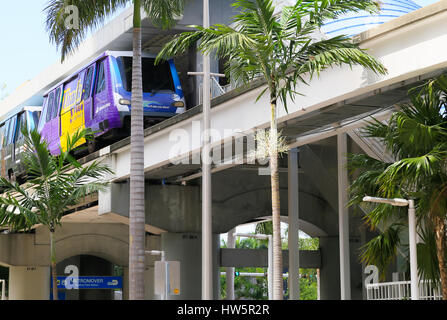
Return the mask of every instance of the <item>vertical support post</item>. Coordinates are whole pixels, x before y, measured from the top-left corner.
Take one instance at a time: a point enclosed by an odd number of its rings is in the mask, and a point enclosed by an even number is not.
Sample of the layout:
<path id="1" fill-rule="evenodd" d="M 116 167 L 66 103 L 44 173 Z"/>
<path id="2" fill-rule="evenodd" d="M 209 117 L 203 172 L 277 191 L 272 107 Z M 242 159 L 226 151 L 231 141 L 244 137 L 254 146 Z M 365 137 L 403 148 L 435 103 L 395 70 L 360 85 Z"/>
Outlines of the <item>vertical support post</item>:
<path id="1" fill-rule="evenodd" d="M 268 298 L 269 300 L 273 300 L 273 239 L 272 235 L 268 235 L 268 272 L 267 276 L 268 286 Z"/>
<path id="2" fill-rule="evenodd" d="M 337 147 L 338 169 L 338 192 L 339 226 L 339 241 L 340 263 L 340 278 L 341 300 L 350 300 L 351 298 L 350 269 L 349 230 L 349 212 L 347 207 L 348 199 L 347 189 L 348 189 L 347 158 L 347 137 L 346 133 L 337 134 Z"/>
<path id="3" fill-rule="evenodd" d="M 160 254 L 161 254 L 161 258 L 160 261 L 165 262 L 165 291 L 164 295 L 163 300 L 168 300 L 169 298 L 170 287 L 169 270 L 169 265 L 167 261 L 166 263 L 165 252 L 166 251 L 161 251 Z"/>
<path id="4" fill-rule="evenodd" d="M 321 300 L 320 282 L 320 269 L 317 269 L 317 300 Z"/>
<path id="5" fill-rule="evenodd" d="M 1 298 L 2 302 L 4 300 L 6 300 L 5 293 L 5 280 L 1 280 L 2 284 L 2 291 Z"/>
<path id="6" fill-rule="evenodd" d="M 419 283 L 418 275 L 417 252 L 417 241 L 416 222 L 415 209 L 414 204 L 414 200 L 408 200 L 409 204 L 408 214 L 409 224 L 409 243 L 410 263 L 411 285 L 411 300 L 419 300 L 419 290 L 418 281 Z"/>
<path id="7" fill-rule="evenodd" d="M 227 267 L 226 270 L 226 300 L 233 300 L 235 299 L 234 292 L 234 276 L 235 268 L 233 267 Z M 228 232 L 227 245 L 228 248 L 235 248 L 235 239 L 234 234 L 236 230 L 235 227 Z"/>
<path id="8" fill-rule="evenodd" d="M 212 214 L 211 182 L 210 131 L 211 124 L 210 119 L 210 58 L 208 54 L 203 55 L 203 119 L 204 131 L 203 133 L 202 174 L 202 300 L 213 300 L 213 274 L 212 251 Z M 209 0 L 203 0 L 203 28 L 209 28 Z"/>
<path id="9" fill-rule="evenodd" d="M 288 277 L 289 284 L 290 300 L 299 300 L 300 295 L 299 280 L 299 195 L 298 162 L 298 149 L 296 148 L 290 150 L 288 154 L 288 214 L 289 228 L 288 237 L 289 259 L 289 279 Z"/>

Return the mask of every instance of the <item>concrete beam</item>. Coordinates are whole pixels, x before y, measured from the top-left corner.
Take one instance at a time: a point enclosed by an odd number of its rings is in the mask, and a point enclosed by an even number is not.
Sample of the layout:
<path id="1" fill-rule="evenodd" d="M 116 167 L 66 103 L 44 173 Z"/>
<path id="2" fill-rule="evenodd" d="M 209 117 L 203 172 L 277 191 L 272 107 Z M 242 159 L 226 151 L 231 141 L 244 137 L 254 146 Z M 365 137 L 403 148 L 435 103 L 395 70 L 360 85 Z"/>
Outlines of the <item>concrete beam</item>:
<path id="1" fill-rule="evenodd" d="M 267 267 L 268 263 L 268 249 L 240 249 L 220 248 L 220 265 L 223 267 Z M 317 269 L 321 267 L 321 254 L 319 250 L 300 250 L 299 254 L 300 268 L 313 268 Z M 283 262 L 285 268 L 289 266 L 289 250 L 283 250 Z"/>

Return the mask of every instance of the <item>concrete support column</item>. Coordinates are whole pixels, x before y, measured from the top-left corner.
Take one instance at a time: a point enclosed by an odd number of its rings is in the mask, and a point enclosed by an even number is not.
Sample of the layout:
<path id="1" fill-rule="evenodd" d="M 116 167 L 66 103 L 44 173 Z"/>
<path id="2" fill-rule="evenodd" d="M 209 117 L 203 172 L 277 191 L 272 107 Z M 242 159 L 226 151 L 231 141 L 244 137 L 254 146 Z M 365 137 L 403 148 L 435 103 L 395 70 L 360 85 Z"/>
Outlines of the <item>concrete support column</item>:
<path id="1" fill-rule="evenodd" d="M 338 198 L 339 220 L 339 247 L 340 253 L 340 280 L 341 300 L 351 300 L 350 268 L 349 234 L 349 213 L 347 205 L 348 201 L 348 186 L 347 159 L 347 133 L 342 133 L 337 135 L 337 148 L 338 170 Z"/>
<path id="2" fill-rule="evenodd" d="M 127 267 L 123 267 L 123 300 L 129 300 L 129 268 Z"/>
<path id="3" fill-rule="evenodd" d="M 180 295 L 176 296 L 170 296 L 170 300 L 200 300 L 202 297 L 201 287 L 202 273 L 201 234 L 197 233 L 163 233 L 161 236 L 161 246 L 166 255 L 168 261 L 180 261 Z M 213 233 L 212 242 L 212 259 L 213 266 L 212 275 L 213 299 L 217 300 L 220 296 L 219 245 L 219 235 Z"/>
<path id="4" fill-rule="evenodd" d="M 298 157 L 298 149 L 295 148 L 289 151 L 288 158 L 288 213 L 289 229 L 288 233 L 289 255 L 289 279 L 288 277 L 289 284 L 290 300 L 299 300 L 300 296 L 299 279 L 299 202 Z"/>
<path id="5" fill-rule="evenodd" d="M 21 266 L 17 267 L 9 267 L 9 300 L 49 300 L 50 294 L 50 267 L 32 267 Z"/>
<path id="6" fill-rule="evenodd" d="M 340 300 L 340 284 L 339 269 L 340 265 L 339 260 L 339 244 L 337 235 L 332 237 L 320 237 L 319 239 L 321 256 L 321 266 L 319 274 L 320 276 L 320 300 Z"/>
<path id="7" fill-rule="evenodd" d="M 234 292 L 234 276 L 235 268 L 233 267 L 227 267 L 226 270 L 226 300 L 233 300 L 235 299 Z M 227 245 L 228 248 L 235 248 L 235 240 L 234 233 L 236 232 L 236 228 L 233 228 L 228 232 Z"/>
<path id="8" fill-rule="evenodd" d="M 144 276 L 145 296 L 145 300 L 155 300 L 160 299 L 154 293 L 155 284 L 154 271 L 154 267 L 155 266 L 151 265 L 150 266 L 146 264 Z"/>
<path id="9" fill-rule="evenodd" d="M 109 188 L 103 191 L 98 191 L 98 215 L 106 214 L 112 212 L 113 212 L 112 206 L 114 193 L 116 193 L 115 184 L 112 183 Z M 103 159 L 103 164 L 108 165 L 111 170 L 114 171 L 116 170 L 116 154 L 108 154 L 110 147 L 105 148 L 100 150 L 100 156 L 106 155 L 104 161 Z M 114 174 L 108 174 L 106 178 L 111 180 L 114 176 Z"/>

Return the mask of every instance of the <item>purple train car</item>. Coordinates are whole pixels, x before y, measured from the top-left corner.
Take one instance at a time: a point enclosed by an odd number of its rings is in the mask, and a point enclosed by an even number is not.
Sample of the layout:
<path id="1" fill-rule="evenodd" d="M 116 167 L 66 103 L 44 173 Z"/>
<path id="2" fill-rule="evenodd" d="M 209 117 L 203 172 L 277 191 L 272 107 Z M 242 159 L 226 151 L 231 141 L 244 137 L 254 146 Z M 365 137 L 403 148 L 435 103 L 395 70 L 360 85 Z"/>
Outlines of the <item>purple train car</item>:
<path id="1" fill-rule="evenodd" d="M 84 128 L 90 128 L 96 133 L 96 140 L 87 142 L 89 151 L 93 152 L 101 142 L 130 134 L 130 126 L 132 63 L 132 52 L 115 52 L 107 51 L 55 86 L 44 95 L 43 109 L 38 126 L 38 130 L 46 141 L 52 154 L 56 155 L 66 148 L 66 135 L 72 135 L 78 130 Z M 143 107 L 144 111 L 145 127 L 153 123 L 185 111 L 185 101 L 180 81 L 173 60 L 154 65 L 155 55 L 142 54 L 142 61 Z"/>

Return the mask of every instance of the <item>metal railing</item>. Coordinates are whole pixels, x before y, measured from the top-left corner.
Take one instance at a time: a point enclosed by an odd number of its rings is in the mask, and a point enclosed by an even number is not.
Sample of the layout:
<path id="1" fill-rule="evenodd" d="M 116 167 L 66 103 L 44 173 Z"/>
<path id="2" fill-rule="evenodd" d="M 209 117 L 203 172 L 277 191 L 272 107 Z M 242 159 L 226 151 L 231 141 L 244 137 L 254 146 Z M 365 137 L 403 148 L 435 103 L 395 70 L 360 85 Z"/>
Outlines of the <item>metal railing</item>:
<path id="1" fill-rule="evenodd" d="M 215 77 L 211 77 L 211 83 L 210 87 L 211 93 L 210 95 L 211 99 L 212 99 L 224 94 L 229 91 L 235 88 L 230 85 L 222 86 L 221 86 L 218 81 Z M 199 93 L 200 91 L 199 98 L 199 104 L 202 104 L 202 100 L 203 98 L 201 93 L 203 89 L 203 85 L 202 82 L 199 86 Z"/>
<path id="2" fill-rule="evenodd" d="M 375 157 L 385 162 L 394 162 L 395 160 L 393 156 L 385 147 L 381 139 L 377 138 L 372 138 L 366 137 L 364 133 L 362 132 L 363 128 L 358 128 L 348 132 L 349 136 L 361 147 L 364 148 L 364 147 L 368 148 L 370 152 L 367 153 L 371 156 L 375 154 Z"/>
<path id="3" fill-rule="evenodd" d="M 366 285 L 367 296 L 367 300 L 411 300 L 411 281 L 399 281 L 397 282 L 375 283 Z M 442 294 L 439 286 L 433 285 L 432 281 L 420 281 L 419 286 L 420 300 L 442 300 Z"/>

